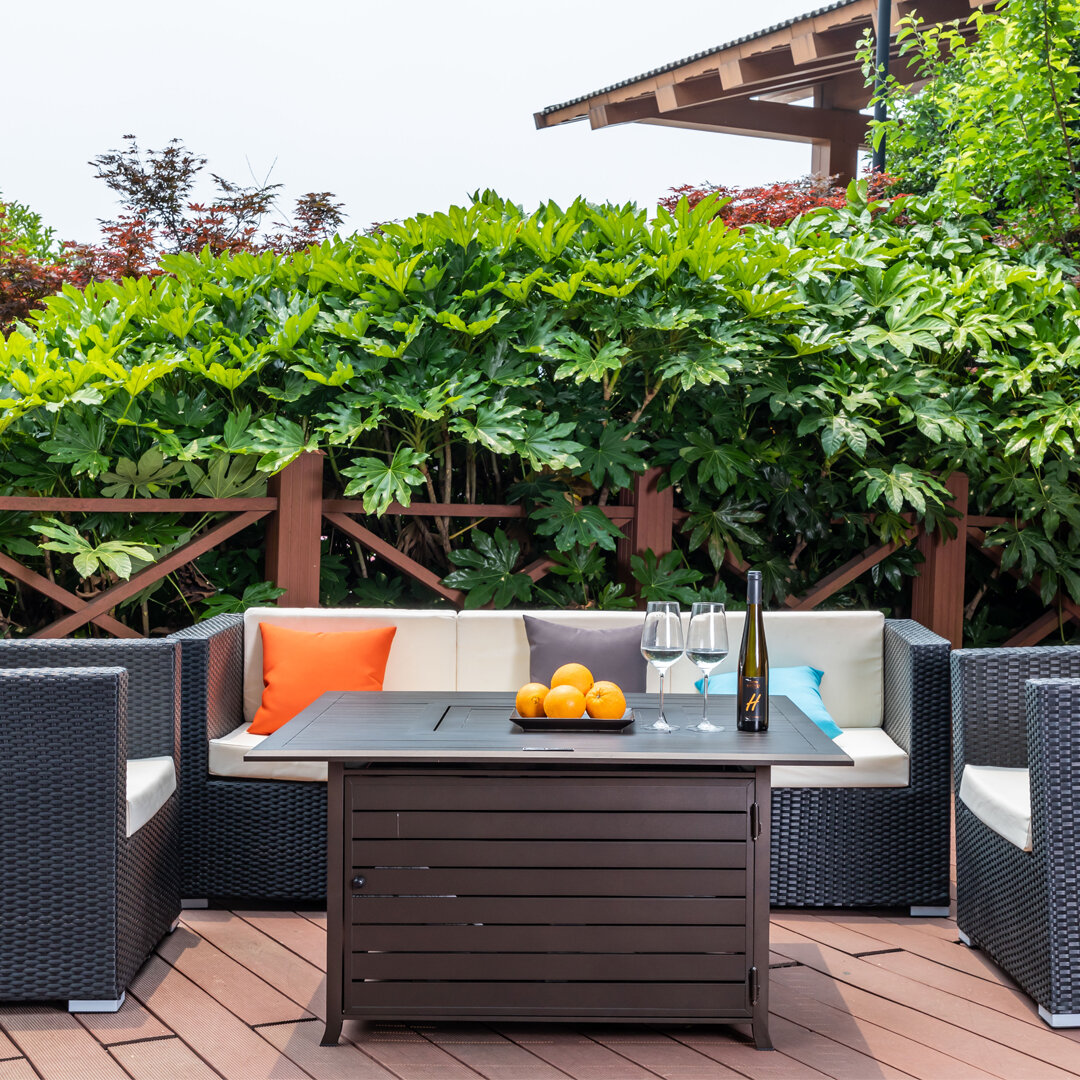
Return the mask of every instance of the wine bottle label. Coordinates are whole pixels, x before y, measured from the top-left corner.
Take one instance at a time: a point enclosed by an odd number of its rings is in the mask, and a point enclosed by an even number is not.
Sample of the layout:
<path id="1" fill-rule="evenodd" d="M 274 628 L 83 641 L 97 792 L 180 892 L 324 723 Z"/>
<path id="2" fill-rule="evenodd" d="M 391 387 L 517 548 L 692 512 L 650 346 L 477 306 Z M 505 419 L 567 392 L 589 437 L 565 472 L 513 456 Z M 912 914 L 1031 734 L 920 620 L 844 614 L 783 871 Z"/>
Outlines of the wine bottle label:
<path id="1" fill-rule="evenodd" d="M 767 723 L 767 704 L 766 699 L 767 689 L 764 678 L 757 676 L 743 676 L 741 680 L 740 692 L 741 711 L 738 719 L 740 726 L 756 729 Z"/>

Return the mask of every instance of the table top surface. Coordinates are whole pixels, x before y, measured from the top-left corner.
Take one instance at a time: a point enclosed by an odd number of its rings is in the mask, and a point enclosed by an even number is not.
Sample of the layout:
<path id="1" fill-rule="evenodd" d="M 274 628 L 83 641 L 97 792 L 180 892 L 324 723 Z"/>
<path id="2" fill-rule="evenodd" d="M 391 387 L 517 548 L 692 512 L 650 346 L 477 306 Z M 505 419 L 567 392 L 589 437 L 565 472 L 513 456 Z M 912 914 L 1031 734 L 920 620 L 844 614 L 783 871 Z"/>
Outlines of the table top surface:
<path id="1" fill-rule="evenodd" d="M 680 729 L 670 734 L 648 730 L 659 709 L 656 694 L 627 695 L 628 705 L 634 710 L 635 722 L 618 732 L 525 732 L 513 722 L 514 694 L 507 692 L 327 692 L 244 756 L 246 760 L 322 760 L 330 762 L 557 762 L 564 765 L 613 761 L 723 766 L 810 765 L 852 765 L 852 760 L 786 697 L 770 696 L 770 728 L 764 733 L 744 733 L 735 728 L 735 696 L 710 696 L 709 719 L 724 726 L 720 732 L 703 733 L 685 730 L 701 718 L 702 698 L 694 693 L 665 695 L 666 718 Z"/>

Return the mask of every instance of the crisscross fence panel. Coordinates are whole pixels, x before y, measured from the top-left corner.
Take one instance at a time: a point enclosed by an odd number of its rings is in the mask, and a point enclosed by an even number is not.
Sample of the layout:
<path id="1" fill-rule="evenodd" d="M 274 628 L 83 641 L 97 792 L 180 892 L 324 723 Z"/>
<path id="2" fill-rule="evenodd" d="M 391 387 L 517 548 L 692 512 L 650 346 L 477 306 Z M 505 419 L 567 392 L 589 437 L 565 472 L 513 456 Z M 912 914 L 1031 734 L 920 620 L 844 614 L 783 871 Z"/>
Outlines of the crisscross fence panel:
<path id="1" fill-rule="evenodd" d="M 323 497 L 323 455 L 307 452 L 272 478 L 266 496 L 216 499 L 0 497 L 0 511 L 40 513 L 137 513 L 226 514 L 191 540 L 131 577 L 85 599 L 0 552 L 0 572 L 45 596 L 66 612 L 35 632 L 34 637 L 63 637 L 91 624 L 116 637 L 143 636 L 113 616 L 114 607 L 258 521 L 266 519 L 265 578 L 285 590 L 277 602 L 283 606 L 318 606 L 322 539 L 325 523 L 458 608 L 464 605 L 465 593 L 446 586 L 431 568 L 391 544 L 365 524 L 366 513 L 360 500 Z M 961 473 L 948 478 L 957 529 L 954 537 L 931 535 L 914 522 L 902 541 L 870 546 L 799 595 L 789 595 L 783 602 L 787 610 L 813 610 L 897 550 L 902 542 L 915 543 L 924 560 L 912 588 L 911 617 L 960 646 L 963 632 L 966 554 L 969 547 L 1000 566 L 1001 549 L 985 546 L 987 529 L 1007 519 L 968 515 L 968 478 Z M 643 473 L 603 513 L 625 533 L 617 546 L 618 573 L 629 581 L 630 558 L 651 549 L 658 557 L 672 549 L 674 536 L 688 515 L 674 507 L 673 489 L 659 490 L 660 469 Z M 388 515 L 509 520 L 525 518 L 528 512 L 519 505 L 415 502 L 407 507 L 392 503 Z M 1006 645 L 1034 645 L 1069 621 L 1080 621 L 1080 606 L 1060 593 L 1038 619 L 1015 634 Z M 535 581 L 547 574 L 553 563 L 542 556 L 522 569 Z M 742 575 L 749 567 L 729 553 L 725 563 Z M 1038 593 L 1042 585 L 1036 577 L 1027 587 Z"/>

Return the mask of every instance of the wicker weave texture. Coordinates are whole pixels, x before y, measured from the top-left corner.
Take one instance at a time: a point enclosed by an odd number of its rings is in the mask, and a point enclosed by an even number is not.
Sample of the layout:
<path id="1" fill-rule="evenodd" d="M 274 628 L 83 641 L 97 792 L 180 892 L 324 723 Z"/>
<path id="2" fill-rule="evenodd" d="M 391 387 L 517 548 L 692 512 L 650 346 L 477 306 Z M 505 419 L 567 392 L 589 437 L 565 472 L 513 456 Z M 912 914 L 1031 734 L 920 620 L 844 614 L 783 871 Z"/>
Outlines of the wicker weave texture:
<path id="1" fill-rule="evenodd" d="M 0 839 L 0 1000 L 116 999 L 179 911 L 178 872 L 178 801 L 177 796 L 131 839 L 126 836 L 127 707 L 133 675 L 123 667 L 0 669 L 0 811 L 6 827 Z M 154 651 L 173 660 L 150 668 L 163 683 L 158 692 L 175 698 L 175 645 Z"/>
<path id="2" fill-rule="evenodd" d="M 991 830 L 956 800 L 957 920 L 959 928 L 996 961 L 1049 1013 L 1080 1014 L 1080 649 L 1068 647 L 966 650 L 953 654 L 954 733 L 955 773 L 959 779 L 965 763 L 1030 768 L 1033 851 L 1025 852 Z"/>
<path id="3" fill-rule="evenodd" d="M 19 639 L 0 641 L 0 668 L 70 668 L 123 667 L 129 672 L 128 697 L 128 755 L 136 758 L 174 754 L 179 696 L 179 657 L 177 648 L 166 640 L 98 639 Z"/>
<path id="4" fill-rule="evenodd" d="M 243 623 L 241 616 L 223 614 L 172 636 L 181 647 L 182 681 L 181 730 L 182 896 L 194 898 L 244 898 L 322 900 L 326 894 L 326 788 L 324 784 L 216 778 L 208 773 L 208 740 L 226 735 L 242 723 Z"/>
<path id="5" fill-rule="evenodd" d="M 947 906 L 949 902 L 949 642 L 911 620 L 886 620 L 884 642 L 884 729 L 910 755 L 910 782 L 907 788 L 784 788 L 772 790 L 772 905 L 784 907 Z"/>

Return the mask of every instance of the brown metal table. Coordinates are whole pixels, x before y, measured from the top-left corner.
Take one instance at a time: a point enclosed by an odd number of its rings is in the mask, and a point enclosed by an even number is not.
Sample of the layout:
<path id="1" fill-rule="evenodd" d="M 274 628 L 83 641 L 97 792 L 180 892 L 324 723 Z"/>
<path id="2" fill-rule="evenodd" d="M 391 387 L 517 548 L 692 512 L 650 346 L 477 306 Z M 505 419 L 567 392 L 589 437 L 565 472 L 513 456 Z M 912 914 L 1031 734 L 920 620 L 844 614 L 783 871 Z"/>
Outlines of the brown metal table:
<path id="1" fill-rule="evenodd" d="M 851 760 L 786 698 L 772 698 L 770 731 L 747 735 L 734 730 L 734 698 L 712 698 L 710 712 L 728 725 L 722 733 L 653 733 L 644 728 L 656 713 L 654 696 L 630 696 L 638 721 L 619 733 L 525 733 L 510 720 L 514 695 L 502 693 L 350 693 L 327 693 L 246 755 L 248 760 L 324 760 L 329 763 L 327 1017 L 324 1044 L 337 1043 L 343 1019 L 604 1022 L 751 1023 L 756 1047 L 769 1049 L 768 1017 L 770 766 L 775 765 L 847 765 Z M 701 698 L 671 694 L 668 716 L 685 727 L 700 715 Z"/>

